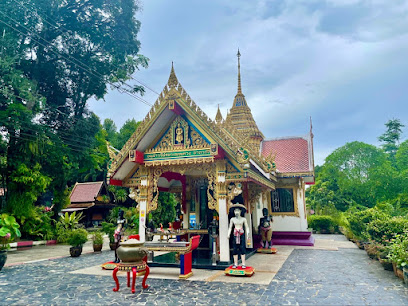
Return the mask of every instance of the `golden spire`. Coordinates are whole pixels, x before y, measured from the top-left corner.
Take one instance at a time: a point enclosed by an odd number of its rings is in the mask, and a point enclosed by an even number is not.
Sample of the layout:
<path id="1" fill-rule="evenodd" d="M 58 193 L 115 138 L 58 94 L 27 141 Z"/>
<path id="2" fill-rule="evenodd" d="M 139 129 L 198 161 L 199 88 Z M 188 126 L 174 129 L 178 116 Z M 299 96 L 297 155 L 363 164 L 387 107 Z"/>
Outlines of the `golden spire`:
<path id="1" fill-rule="evenodd" d="M 173 60 L 172 62 L 172 66 L 171 71 L 168 82 L 168 86 L 171 87 L 176 87 L 178 83 L 179 83 L 174 70 Z"/>
<path id="2" fill-rule="evenodd" d="M 241 88 L 241 82 L 240 67 L 240 57 L 241 55 L 238 47 L 237 57 L 238 59 L 238 93 L 242 93 Z"/>
<path id="3" fill-rule="evenodd" d="M 218 103 L 218 108 L 217 113 L 215 118 L 215 122 L 218 124 L 222 123 L 223 118 L 222 115 L 220 111 L 219 105 Z"/>

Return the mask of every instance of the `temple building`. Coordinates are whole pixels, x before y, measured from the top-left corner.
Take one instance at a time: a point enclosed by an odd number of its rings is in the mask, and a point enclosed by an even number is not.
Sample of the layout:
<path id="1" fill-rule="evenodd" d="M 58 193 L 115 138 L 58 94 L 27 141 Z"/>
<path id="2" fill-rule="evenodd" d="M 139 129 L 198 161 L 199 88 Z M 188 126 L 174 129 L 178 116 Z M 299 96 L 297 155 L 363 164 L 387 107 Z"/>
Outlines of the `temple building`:
<path id="1" fill-rule="evenodd" d="M 182 216 L 182 228 L 194 231 L 191 220 L 194 219 L 197 230 L 209 228 L 213 220 L 217 220 L 219 236 L 217 246 L 221 262 L 230 262 L 230 244 L 227 237 L 230 205 L 238 202 L 245 205 L 247 211 L 246 218 L 249 225 L 251 241 L 248 247 L 255 248 L 259 242 L 258 227 L 263 208 L 267 208 L 273 217 L 274 243 L 311 245 L 313 242 L 307 229 L 305 201 L 305 184 L 314 184 L 313 137 L 311 129 L 306 136 L 267 139 L 257 126 L 241 88 L 240 55 L 238 50 L 238 89 L 231 108 L 224 120 L 219 109 L 214 120 L 208 117 L 190 97 L 179 82 L 173 66 L 167 83 L 153 106 L 135 132 L 117 155 L 112 160 L 108 174 L 109 184 L 131 187 L 131 196 L 139 205 L 139 233 L 141 241 L 146 239 L 146 220 L 148 213 L 157 209 L 159 191 L 175 192 L 180 200 Z"/>

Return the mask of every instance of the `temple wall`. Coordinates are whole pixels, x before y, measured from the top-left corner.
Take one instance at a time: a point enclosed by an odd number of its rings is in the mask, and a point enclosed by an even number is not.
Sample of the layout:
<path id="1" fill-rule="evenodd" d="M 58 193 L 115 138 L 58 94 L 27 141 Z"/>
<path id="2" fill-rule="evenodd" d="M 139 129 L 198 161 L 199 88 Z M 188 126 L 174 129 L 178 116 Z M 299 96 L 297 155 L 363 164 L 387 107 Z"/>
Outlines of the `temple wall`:
<path id="1" fill-rule="evenodd" d="M 274 215 L 273 218 L 274 222 L 273 223 L 273 231 L 307 231 L 308 226 L 307 225 L 307 220 L 305 214 L 305 195 L 304 184 L 299 184 L 302 186 L 295 189 L 297 206 L 299 217 L 295 216 L 287 216 L 283 215 L 281 216 Z"/>

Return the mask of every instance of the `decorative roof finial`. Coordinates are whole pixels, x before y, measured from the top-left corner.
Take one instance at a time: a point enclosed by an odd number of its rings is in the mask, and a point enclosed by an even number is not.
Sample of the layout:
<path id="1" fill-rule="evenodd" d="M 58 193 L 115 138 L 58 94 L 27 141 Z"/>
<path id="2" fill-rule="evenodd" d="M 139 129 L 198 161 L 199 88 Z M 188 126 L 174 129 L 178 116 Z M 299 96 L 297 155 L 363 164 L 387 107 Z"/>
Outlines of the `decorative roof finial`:
<path id="1" fill-rule="evenodd" d="M 174 69 L 173 60 L 172 62 L 171 72 L 170 74 L 168 82 L 168 86 L 171 87 L 176 87 L 178 83 L 178 80 L 175 73 Z"/>
<path id="2" fill-rule="evenodd" d="M 241 55 L 238 47 L 237 58 L 238 56 L 238 93 L 242 93 L 241 88 L 241 82 L 240 67 L 240 57 Z"/>
<path id="3" fill-rule="evenodd" d="M 215 119 L 215 121 L 218 125 L 219 124 L 223 121 L 223 119 L 222 115 L 220 111 L 219 105 L 218 103 L 218 108 L 217 113 Z"/>

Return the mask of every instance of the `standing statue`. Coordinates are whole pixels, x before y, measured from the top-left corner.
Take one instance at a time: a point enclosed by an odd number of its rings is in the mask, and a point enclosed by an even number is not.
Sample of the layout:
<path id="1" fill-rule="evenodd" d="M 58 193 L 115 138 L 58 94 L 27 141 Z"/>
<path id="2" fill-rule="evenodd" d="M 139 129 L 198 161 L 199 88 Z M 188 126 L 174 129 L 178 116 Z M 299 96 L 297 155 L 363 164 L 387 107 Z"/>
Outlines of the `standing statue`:
<path id="1" fill-rule="evenodd" d="M 263 248 L 267 248 L 266 244 L 268 243 L 268 249 L 272 249 L 271 237 L 272 239 L 272 224 L 271 224 L 273 221 L 272 216 L 270 216 L 267 208 L 263 208 L 262 213 L 263 211 L 263 216 L 260 220 L 260 226 L 259 224 L 258 234 L 260 231 L 262 238 L 262 240 Z"/>
<path id="2" fill-rule="evenodd" d="M 234 264 L 231 268 L 236 269 L 238 266 L 238 255 L 242 256 L 241 257 L 242 263 L 242 268 L 245 269 L 246 267 L 245 262 L 246 246 L 246 242 L 249 241 L 249 227 L 247 221 L 244 217 L 246 210 L 245 206 L 241 204 L 234 204 L 230 206 L 232 211 L 233 208 L 234 217 L 232 217 L 230 221 L 228 235 L 228 239 L 229 239 L 234 226 L 233 239 L 233 252 Z"/>
<path id="3" fill-rule="evenodd" d="M 114 233 L 115 251 L 115 263 L 119 263 L 121 261 L 120 260 L 117 254 L 117 250 L 120 244 L 120 242 L 123 236 L 124 231 L 124 227 L 126 220 L 124 217 L 124 211 L 120 209 L 119 209 L 118 213 L 117 226 Z"/>

